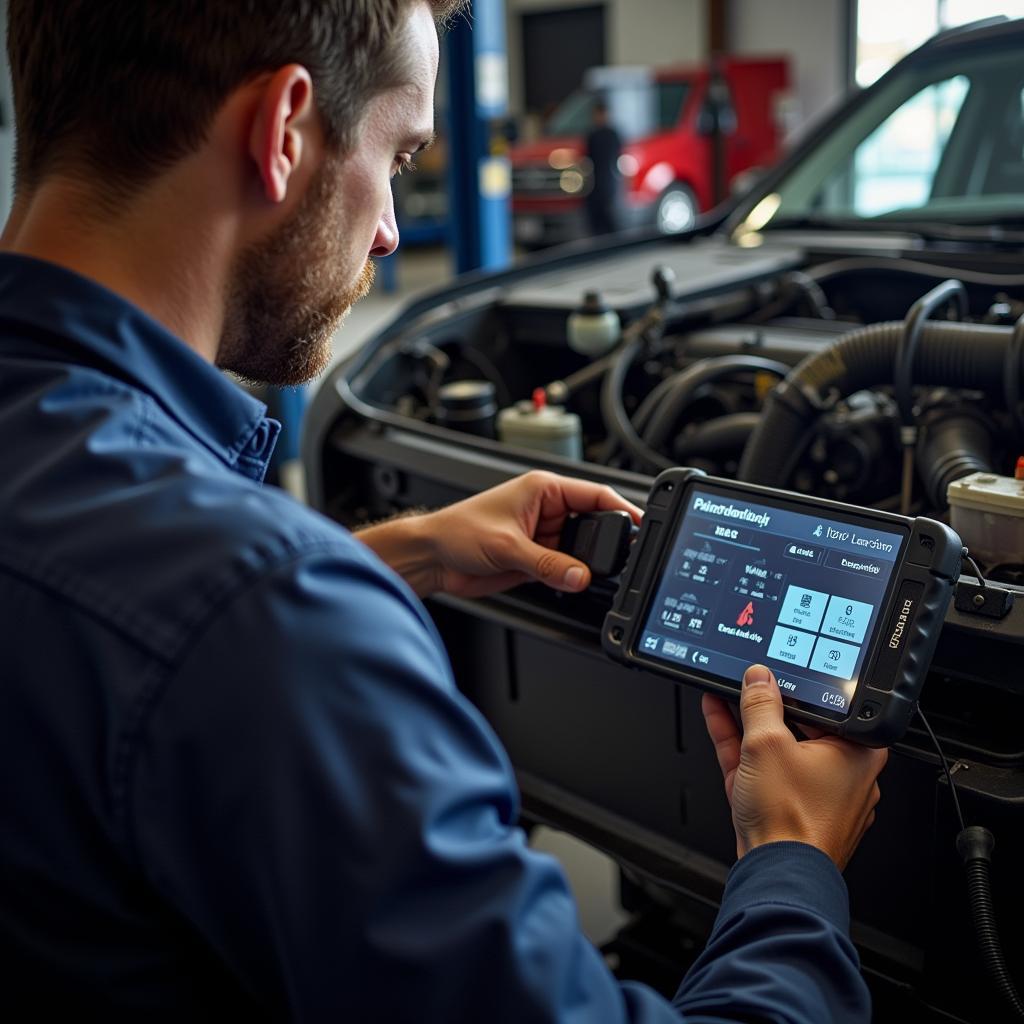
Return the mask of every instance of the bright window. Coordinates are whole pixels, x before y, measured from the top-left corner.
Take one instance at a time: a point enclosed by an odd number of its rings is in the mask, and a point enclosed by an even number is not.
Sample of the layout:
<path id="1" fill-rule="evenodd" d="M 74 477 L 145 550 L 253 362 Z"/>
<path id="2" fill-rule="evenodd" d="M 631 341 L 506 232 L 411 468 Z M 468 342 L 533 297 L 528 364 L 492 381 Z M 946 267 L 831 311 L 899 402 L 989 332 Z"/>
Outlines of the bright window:
<path id="1" fill-rule="evenodd" d="M 999 15 L 1011 18 L 1024 17 L 1024 0 L 898 0 L 859 0 L 857 15 L 857 46 L 855 76 L 857 85 L 865 86 L 876 80 L 898 60 L 940 30 Z"/>
<path id="2" fill-rule="evenodd" d="M 922 206 L 928 201 L 937 169 L 968 88 L 968 79 L 961 75 L 926 87 L 907 101 L 857 148 L 854 155 L 852 210 L 857 216 L 870 217 L 898 209 Z"/>

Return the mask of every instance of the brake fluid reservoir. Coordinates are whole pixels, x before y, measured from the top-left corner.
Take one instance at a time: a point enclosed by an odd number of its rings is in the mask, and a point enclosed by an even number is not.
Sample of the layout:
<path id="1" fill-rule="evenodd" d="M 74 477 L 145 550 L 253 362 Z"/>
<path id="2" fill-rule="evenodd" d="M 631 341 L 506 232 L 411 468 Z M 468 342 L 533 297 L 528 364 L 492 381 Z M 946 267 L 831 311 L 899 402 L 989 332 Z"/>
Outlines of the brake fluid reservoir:
<path id="1" fill-rule="evenodd" d="M 497 423 L 499 439 L 504 443 L 546 452 L 577 460 L 582 458 L 582 428 L 579 416 L 566 411 L 563 407 L 547 405 L 544 390 L 540 387 L 534 393 L 532 401 L 521 401 L 499 412 Z"/>
<path id="2" fill-rule="evenodd" d="M 1024 480 L 982 472 L 975 473 L 950 483 L 947 490 L 952 528 L 956 531 L 974 556 L 991 567 L 1000 563 L 1024 563 Z"/>
<path id="3" fill-rule="evenodd" d="M 567 323 L 567 340 L 570 348 L 582 354 L 595 358 L 605 354 L 617 345 L 621 337 L 621 322 L 617 313 L 605 306 L 599 293 L 595 291 L 587 291 L 584 296 L 583 305 L 569 315 Z"/>

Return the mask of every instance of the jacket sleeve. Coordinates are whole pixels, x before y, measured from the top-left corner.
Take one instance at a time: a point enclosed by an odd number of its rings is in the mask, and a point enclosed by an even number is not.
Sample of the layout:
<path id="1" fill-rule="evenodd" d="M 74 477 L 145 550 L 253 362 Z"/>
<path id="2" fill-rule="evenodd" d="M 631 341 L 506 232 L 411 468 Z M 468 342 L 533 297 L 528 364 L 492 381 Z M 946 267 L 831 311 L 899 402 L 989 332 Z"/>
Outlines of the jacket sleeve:
<path id="1" fill-rule="evenodd" d="M 870 999 L 849 934 L 848 896 L 843 878 L 828 856 L 811 846 L 789 841 L 755 848 L 732 868 L 710 940 L 682 983 L 674 1001 L 688 1022 L 765 1021 L 805 1024 L 869 1022 L 871 1015 Z"/>
<path id="2" fill-rule="evenodd" d="M 513 774 L 500 745 L 476 710 L 456 691 L 440 641 L 423 609 L 399 582 L 370 559 L 345 552 L 308 555 L 271 573 L 230 602 L 205 628 L 150 712 L 137 754 L 132 815 L 141 870 L 189 922 L 248 992 L 273 1013 L 298 1021 L 587 1022 L 679 1022 L 679 1010 L 644 986 L 618 983 L 580 932 L 571 893 L 556 861 L 529 849 L 515 822 L 518 810 Z"/>

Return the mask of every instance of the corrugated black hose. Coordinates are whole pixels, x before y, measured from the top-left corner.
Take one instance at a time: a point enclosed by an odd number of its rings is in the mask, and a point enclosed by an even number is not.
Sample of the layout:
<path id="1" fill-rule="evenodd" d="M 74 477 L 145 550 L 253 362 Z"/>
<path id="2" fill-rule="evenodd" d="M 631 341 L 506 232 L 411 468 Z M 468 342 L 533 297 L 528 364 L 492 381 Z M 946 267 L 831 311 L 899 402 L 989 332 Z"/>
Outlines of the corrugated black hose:
<path id="1" fill-rule="evenodd" d="M 829 400 L 869 388 L 891 384 L 895 354 L 905 329 L 903 321 L 872 324 L 842 337 L 830 347 L 803 360 L 766 400 L 761 421 L 745 448 L 738 475 L 741 480 L 784 488 L 813 435 L 811 427 Z M 915 385 L 979 390 L 991 395 L 1003 396 L 1005 357 L 1012 330 L 1006 327 L 945 322 L 923 323 L 914 362 Z"/>
<path id="2" fill-rule="evenodd" d="M 964 817 L 951 770 L 940 743 L 920 706 L 918 714 L 937 752 L 949 789 L 960 830 L 956 840 L 957 850 L 964 864 L 967 883 L 968 904 L 983 966 L 996 989 L 1017 1019 L 1024 1020 L 1024 1008 L 1006 964 L 997 927 L 991 881 L 991 858 L 995 843 L 993 834 L 986 828 L 979 826 L 965 827 Z M 988 585 L 977 564 L 964 548 L 964 559 L 972 568 L 983 587 Z"/>
<path id="3" fill-rule="evenodd" d="M 997 927 L 991 881 L 991 858 L 995 839 L 990 831 L 980 826 L 972 826 L 962 830 L 957 837 L 957 849 L 963 861 L 966 875 L 969 907 L 982 961 L 987 974 L 1017 1018 L 1024 1020 L 1024 1005 L 1007 968 Z"/>

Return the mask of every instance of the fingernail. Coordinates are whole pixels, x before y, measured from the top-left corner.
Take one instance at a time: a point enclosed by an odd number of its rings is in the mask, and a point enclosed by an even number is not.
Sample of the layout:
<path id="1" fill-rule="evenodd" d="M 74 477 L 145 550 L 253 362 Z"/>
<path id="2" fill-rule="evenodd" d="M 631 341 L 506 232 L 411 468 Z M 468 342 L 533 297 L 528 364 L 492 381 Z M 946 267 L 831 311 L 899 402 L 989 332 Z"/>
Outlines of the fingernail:
<path id="1" fill-rule="evenodd" d="M 564 578 L 564 582 L 567 587 L 574 590 L 581 588 L 583 584 L 585 576 L 584 570 L 578 566 L 573 566 L 566 571 Z"/>
<path id="2" fill-rule="evenodd" d="M 771 674 L 769 669 L 762 665 L 753 665 L 744 672 L 743 683 L 744 687 L 750 688 L 769 684 L 771 681 Z"/>

